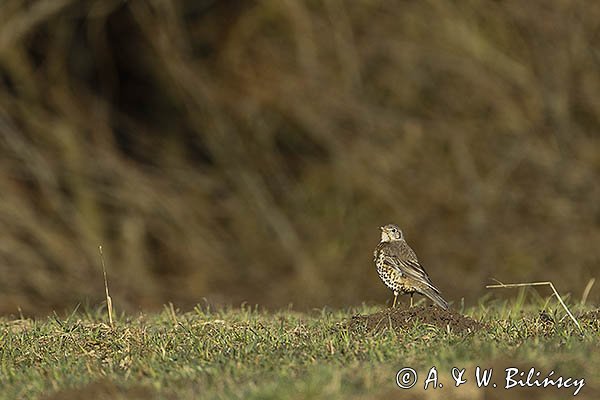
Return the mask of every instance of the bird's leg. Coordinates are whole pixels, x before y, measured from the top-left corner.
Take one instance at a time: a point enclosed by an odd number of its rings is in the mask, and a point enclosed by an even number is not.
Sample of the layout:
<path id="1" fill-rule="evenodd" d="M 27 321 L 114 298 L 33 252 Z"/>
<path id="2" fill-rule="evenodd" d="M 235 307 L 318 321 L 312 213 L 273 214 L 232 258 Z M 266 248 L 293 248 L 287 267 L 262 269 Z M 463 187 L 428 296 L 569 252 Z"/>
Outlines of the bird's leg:
<path id="1" fill-rule="evenodd" d="M 399 293 L 395 291 L 394 294 L 395 297 L 394 298 L 393 304 L 392 308 L 395 308 L 397 300 L 398 294 Z"/>
<path id="2" fill-rule="evenodd" d="M 413 294 L 415 293 L 411 293 L 410 296 L 410 306 L 412 309 L 413 305 Z"/>

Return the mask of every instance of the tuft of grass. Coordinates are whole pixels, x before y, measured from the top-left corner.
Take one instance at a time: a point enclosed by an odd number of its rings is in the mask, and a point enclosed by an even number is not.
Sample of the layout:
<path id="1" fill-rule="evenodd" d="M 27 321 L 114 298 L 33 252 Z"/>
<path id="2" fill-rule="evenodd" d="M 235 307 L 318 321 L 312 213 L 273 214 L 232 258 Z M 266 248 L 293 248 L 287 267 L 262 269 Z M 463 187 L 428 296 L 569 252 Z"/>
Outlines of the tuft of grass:
<path id="1" fill-rule="evenodd" d="M 573 396 L 573 389 L 518 388 L 511 392 L 501 388 L 477 388 L 473 376 L 475 367 L 493 368 L 498 377 L 506 367 L 518 367 L 526 371 L 532 367 L 544 374 L 554 370 L 557 375 L 585 378 L 586 383 L 577 398 L 598 398 L 600 359 L 589 355 L 597 354 L 600 346 L 600 325 L 591 319 L 599 313 L 588 308 L 581 325 L 584 334 L 569 320 L 560 321 L 550 308 L 540 314 L 541 304 L 520 305 L 517 313 L 508 302 L 482 301 L 478 307 L 466 309 L 466 314 L 486 325 L 481 331 L 462 334 L 419 322 L 407 329 L 360 332 L 347 329 L 346 323 L 356 314 L 372 314 L 382 309 L 366 306 L 343 310 L 322 309 L 304 313 L 287 310 L 267 312 L 255 307 L 212 309 L 197 307 L 192 311 L 183 313 L 170 304 L 158 314 L 115 315 L 113 329 L 103 323 L 103 311 L 86 309 L 42 320 L 21 319 L 17 320 L 0 319 L 0 398 L 145 398 L 212 399 L 235 398 L 253 399 L 356 398 L 430 398 L 434 392 L 446 398 L 517 397 L 525 394 L 530 398 L 564 398 Z M 400 390 L 395 383 L 396 372 L 405 367 L 415 368 L 419 375 L 419 383 L 412 389 Z M 444 388 L 423 390 L 423 382 L 427 373 L 435 365 Z M 469 382 L 456 389 L 450 373 L 453 367 L 465 368 Z"/>

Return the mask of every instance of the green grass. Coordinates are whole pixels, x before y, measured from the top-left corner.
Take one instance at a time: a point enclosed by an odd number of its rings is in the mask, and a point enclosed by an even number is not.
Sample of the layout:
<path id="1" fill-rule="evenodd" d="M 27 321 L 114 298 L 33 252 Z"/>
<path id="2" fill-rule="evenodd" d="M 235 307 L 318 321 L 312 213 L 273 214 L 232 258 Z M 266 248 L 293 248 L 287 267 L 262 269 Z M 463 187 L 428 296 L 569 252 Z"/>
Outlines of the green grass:
<path id="1" fill-rule="evenodd" d="M 531 366 L 541 372 L 541 379 L 552 369 L 559 375 L 585 378 L 585 385 L 577 398 L 598 398 L 600 379 L 600 327 L 598 322 L 582 322 L 583 334 L 567 319 L 552 325 L 539 320 L 539 307 L 496 302 L 465 310 L 465 314 L 484 321 L 488 326 L 479 332 L 461 335 L 421 324 L 402 332 L 385 331 L 377 333 L 348 331 L 343 323 L 356 313 L 367 314 L 381 309 L 367 306 L 349 310 L 318 310 L 307 313 L 285 311 L 270 313 L 247 307 L 217 311 L 197 309 L 188 313 L 175 313 L 168 309 L 159 314 L 123 315 L 116 317 L 114 330 L 107 326 L 104 314 L 84 311 L 61 317 L 56 316 L 41 320 L 0 320 L 0 398 L 14 399 L 53 396 L 57 398 L 247 398 L 251 399 L 358 398 L 483 398 L 484 394 L 473 381 L 474 367 L 494 368 L 494 377 L 499 387 L 485 390 L 486 398 L 522 397 L 537 398 L 572 398 L 574 389 L 502 389 L 504 368 L 512 366 L 527 371 Z M 410 390 L 400 390 L 395 383 L 396 372 L 403 367 L 413 367 L 419 374 L 418 384 Z M 437 368 L 443 388 L 423 390 L 423 381 L 432 365 Z M 458 388 L 454 387 L 450 374 L 452 367 L 466 368 L 465 376 L 469 381 Z M 563 315 L 557 308 L 557 319 Z"/>

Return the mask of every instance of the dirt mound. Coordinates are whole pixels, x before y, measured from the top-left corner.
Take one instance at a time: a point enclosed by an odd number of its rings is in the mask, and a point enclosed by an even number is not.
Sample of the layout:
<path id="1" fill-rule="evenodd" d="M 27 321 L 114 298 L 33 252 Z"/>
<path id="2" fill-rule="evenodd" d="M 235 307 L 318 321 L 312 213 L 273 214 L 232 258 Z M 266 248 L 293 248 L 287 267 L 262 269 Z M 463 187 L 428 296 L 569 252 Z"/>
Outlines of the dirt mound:
<path id="1" fill-rule="evenodd" d="M 589 311 L 579 316 L 580 319 L 584 321 L 589 322 L 599 321 L 600 319 L 600 309 L 596 309 L 596 310 Z"/>
<path id="2" fill-rule="evenodd" d="M 432 325 L 444 330 L 450 330 L 455 333 L 472 332 L 478 331 L 483 325 L 469 317 L 464 316 L 451 310 L 444 310 L 438 307 L 430 305 L 431 306 L 421 306 L 409 308 L 389 308 L 370 315 L 354 315 L 347 325 L 352 330 L 379 331 L 390 328 L 396 331 L 403 330 L 412 329 L 415 323 L 427 324 Z"/>
<path id="3" fill-rule="evenodd" d="M 600 330 L 600 309 L 596 309 L 596 310 L 589 311 L 578 316 L 578 320 L 583 324 L 587 326 L 589 326 L 596 329 L 596 330 Z"/>

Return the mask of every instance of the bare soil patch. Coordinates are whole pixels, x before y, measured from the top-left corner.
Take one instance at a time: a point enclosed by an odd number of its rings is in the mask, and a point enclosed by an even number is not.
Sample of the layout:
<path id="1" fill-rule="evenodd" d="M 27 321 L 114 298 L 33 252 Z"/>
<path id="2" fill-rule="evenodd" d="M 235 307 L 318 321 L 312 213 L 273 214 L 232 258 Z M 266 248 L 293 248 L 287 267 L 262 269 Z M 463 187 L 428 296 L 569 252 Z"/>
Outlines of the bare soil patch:
<path id="1" fill-rule="evenodd" d="M 475 332 L 482 328 L 483 324 L 471 318 L 450 310 L 444 310 L 431 304 L 430 306 L 420 306 L 409 308 L 390 308 L 368 315 L 355 315 L 348 323 L 348 327 L 352 330 L 381 331 L 385 329 L 391 329 L 398 331 L 412 329 L 416 323 L 432 325 L 444 330 L 450 330 L 456 333 Z"/>

